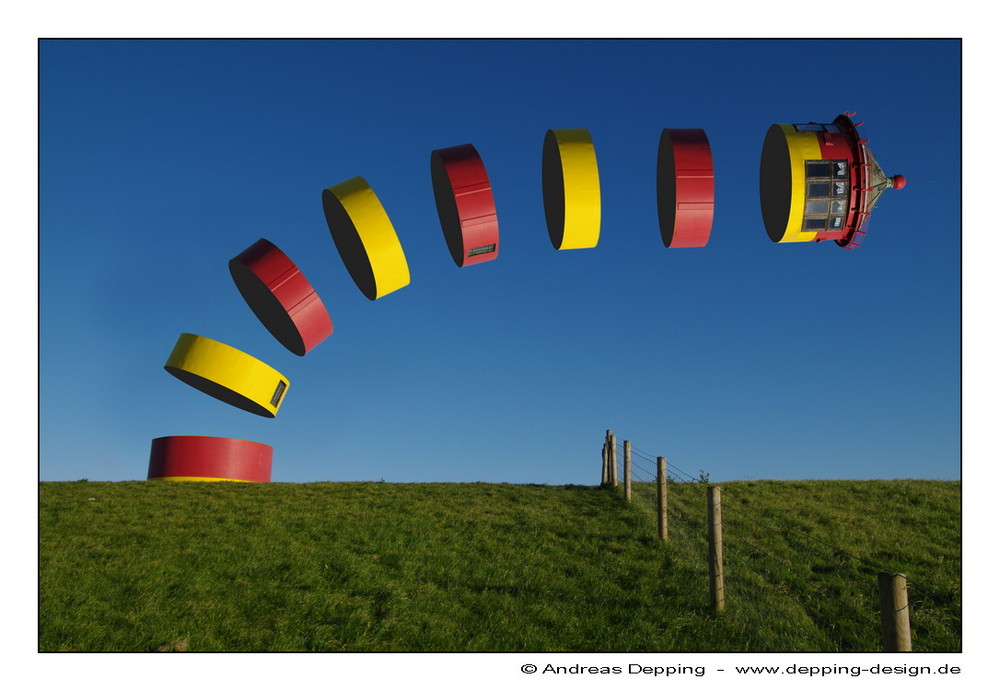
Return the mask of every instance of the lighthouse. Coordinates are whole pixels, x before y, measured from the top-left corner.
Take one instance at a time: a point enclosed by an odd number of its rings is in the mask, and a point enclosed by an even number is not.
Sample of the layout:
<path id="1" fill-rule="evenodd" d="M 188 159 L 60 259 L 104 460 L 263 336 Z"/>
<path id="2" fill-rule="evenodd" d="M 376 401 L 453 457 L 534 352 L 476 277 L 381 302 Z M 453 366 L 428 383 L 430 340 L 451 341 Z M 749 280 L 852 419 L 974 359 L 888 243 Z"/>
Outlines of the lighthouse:
<path id="1" fill-rule="evenodd" d="M 773 124 L 767 132 L 762 149 L 760 165 L 760 198 L 762 218 L 769 237 L 775 243 L 833 241 L 842 248 L 855 249 L 865 237 L 872 211 L 881 195 L 888 189 L 902 189 L 907 181 L 902 175 L 886 176 L 857 127 L 864 123 L 852 121 L 856 113 L 844 113 L 836 117 L 832 123 Z"/>

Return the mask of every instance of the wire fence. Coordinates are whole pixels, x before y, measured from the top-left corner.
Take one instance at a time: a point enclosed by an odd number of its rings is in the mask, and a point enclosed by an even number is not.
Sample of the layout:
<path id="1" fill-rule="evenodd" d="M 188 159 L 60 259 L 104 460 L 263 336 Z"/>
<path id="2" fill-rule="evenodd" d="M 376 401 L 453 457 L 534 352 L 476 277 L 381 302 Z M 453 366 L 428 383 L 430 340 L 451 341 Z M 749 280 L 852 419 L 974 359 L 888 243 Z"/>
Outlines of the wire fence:
<path id="1" fill-rule="evenodd" d="M 810 534 L 815 527 L 807 522 L 793 526 L 794 518 L 755 505 L 753 489 L 736 483 L 720 488 L 724 521 L 724 583 L 727 608 L 741 607 L 741 603 L 776 604 L 768 609 L 773 624 L 784 629 L 778 634 L 795 639 L 801 648 L 864 651 L 887 649 L 885 609 L 881 607 L 878 574 L 897 570 L 843 548 L 830 539 Z M 943 590 L 905 576 L 907 626 L 912 634 L 913 650 L 929 650 L 921 644 L 930 641 L 937 652 L 961 650 L 961 600 L 957 579 Z M 667 494 L 663 508 L 671 542 L 702 540 L 709 533 L 704 492 L 697 489 L 715 487 L 704 469 L 682 468 L 672 462 L 665 463 Z M 620 443 L 609 430 L 602 456 L 605 461 L 602 483 L 625 488 L 626 496 L 634 503 L 658 514 L 658 457 L 635 447 L 629 442 Z M 871 612 L 871 619 L 844 618 L 844 610 Z M 879 552 L 879 559 L 891 560 L 891 556 Z"/>

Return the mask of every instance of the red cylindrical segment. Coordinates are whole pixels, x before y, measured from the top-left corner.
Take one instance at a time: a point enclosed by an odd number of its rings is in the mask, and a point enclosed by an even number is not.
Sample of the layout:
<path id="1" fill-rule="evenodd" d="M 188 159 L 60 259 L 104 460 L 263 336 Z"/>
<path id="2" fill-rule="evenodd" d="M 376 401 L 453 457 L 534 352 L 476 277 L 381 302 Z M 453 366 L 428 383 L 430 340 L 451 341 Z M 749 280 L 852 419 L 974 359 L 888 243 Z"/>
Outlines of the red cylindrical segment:
<path id="1" fill-rule="evenodd" d="M 235 480 L 254 482 L 270 482 L 273 452 L 272 446 L 261 443 L 237 439 L 199 436 L 171 436 L 152 439 L 147 479 L 177 478 Z"/>
<path id="2" fill-rule="evenodd" d="M 661 235 L 664 245 L 668 247 L 704 247 L 709 240 L 714 212 L 714 170 L 709 142 L 703 129 L 663 129 L 660 140 L 657 167 L 657 196 Z"/>
<path id="3" fill-rule="evenodd" d="M 231 260 L 229 266 L 234 282 L 250 308 L 269 332 L 284 346 L 297 355 L 303 355 L 333 333 L 333 325 L 326 309 L 313 288 L 293 262 L 276 246 L 262 238 Z"/>
<path id="4" fill-rule="evenodd" d="M 476 149 L 469 144 L 431 151 L 431 169 L 432 183 L 443 232 L 453 259 L 459 267 L 496 259 L 499 248 L 499 231 L 496 208 L 491 186 L 483 163 Z"/>

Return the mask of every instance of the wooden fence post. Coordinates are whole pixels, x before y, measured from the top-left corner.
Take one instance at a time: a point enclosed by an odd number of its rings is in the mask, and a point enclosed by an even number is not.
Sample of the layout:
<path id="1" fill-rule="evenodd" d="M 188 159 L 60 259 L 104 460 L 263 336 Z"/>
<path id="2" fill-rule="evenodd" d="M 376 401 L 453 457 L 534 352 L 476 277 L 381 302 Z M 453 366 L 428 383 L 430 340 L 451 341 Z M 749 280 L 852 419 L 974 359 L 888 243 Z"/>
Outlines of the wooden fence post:
<path id="1" fill-rule="evenodd" d="M 611 483 L 614 487 L 618 487 L 616 436 L 612 433 L 611 433 L 608 440 L 609 446 L 609 466 Z"/>
<path id="2" fill-rule="evenodd" d="M 723 560 L 721 490 L 716 486 L 709 486 L 707 490 L 709 566 L 711 604 L 716 612 L 722 612 L 725 607 Z"/>
<path id="3" fill-rule="evenodd" d="M 912 651 L 912 645 L 908 604 L 907 583 L 905 575 L 889 572 L 879 572 L 878 577 L 882 642 L 884 652 L 905 652 Z"/>
<path id="4" fill-rule="evenodd" d="M 632 497 L 632 465 L 631 442 L 625 439 L 624 444 L 624 495 L 625 500 L 630 502 Z"/>
<path id="5" fill-rule="evenodd" d="M 610 442 L 612 435 L 612 430 L 607 429 L 602 454 L 604 464 L 602 472 L 602 485 L 610 484 L 611 480 L 610 459 Z"/>
<path id="6" fill-rule="evenodd" d="M 666 460 L 664 457 L 657 457 L 657 500 L 658 522 L 658 536 L 661 541 L 666 541 L 668 537 L 667 496 L 667 483 Z"/>

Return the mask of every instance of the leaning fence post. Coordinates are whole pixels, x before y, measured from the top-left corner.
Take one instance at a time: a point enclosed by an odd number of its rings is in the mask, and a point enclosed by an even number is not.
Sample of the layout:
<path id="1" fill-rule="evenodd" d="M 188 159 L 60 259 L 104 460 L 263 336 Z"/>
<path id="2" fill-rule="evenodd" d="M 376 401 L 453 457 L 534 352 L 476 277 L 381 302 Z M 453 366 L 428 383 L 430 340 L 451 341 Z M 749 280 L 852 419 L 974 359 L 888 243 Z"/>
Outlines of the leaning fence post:
<path id="1" fill-rule="evenodd" d="M 666 460 L 664 457 L 657 457 L 657 500 L 658 522 L 658 536 L 661 541 L 666 541 L 668 537 L 667 498 L 667 483 Z"/>
<path id="2" fill-rule="evenodd" d="M 912 651 L 912 647 L 906 577 L 901 574 L 889 572 L 879 572 L 878 578 L 881 626 L 883 651 L 888 652 L 903 652 Z"/>
<path id="3" fill-rule="evenodd" d="M 608 439 L 610 480 L 613 486 L 617 487 L 618 483 L 617 460 L 616 437 L 612 432 Z"/>
<path id="4" fill-rule="evenodd" d="M 601 485 L 605 485 L 609 482 L 608 459 L 608 449 L 606 441 L 601 450 L 602 458 Z"/>
<path id="5" fill-rule="evenodd" d="M 725 607 L 724 579 L 723 566 L 721 491 L 717 486 L 709 486 L 707 490 L 709 566 L 710 590 L 712 606 L 716 612 L 722 612 Z"/>
<path id="6" fill-rule="evenodd" d="M 632 495 L 632 463 L 631 442 L 628 440 L 624 440 L 624 497 L 626 501 L 631 501 Z"/>

